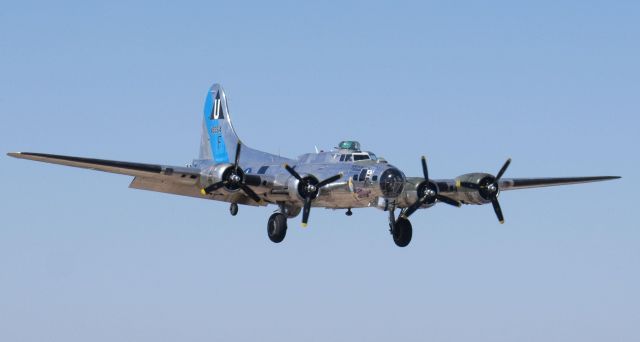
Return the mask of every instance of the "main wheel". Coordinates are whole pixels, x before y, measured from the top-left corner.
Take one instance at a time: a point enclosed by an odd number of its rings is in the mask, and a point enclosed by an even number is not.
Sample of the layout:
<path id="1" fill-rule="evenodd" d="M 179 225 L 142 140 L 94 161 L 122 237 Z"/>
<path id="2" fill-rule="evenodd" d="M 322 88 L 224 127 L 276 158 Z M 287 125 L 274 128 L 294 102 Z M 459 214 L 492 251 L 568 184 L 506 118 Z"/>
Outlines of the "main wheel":
<path id="1" fill-rule="evenodd" d="M 285 238 L 287 229 L 287 219 L 285 215 L 280 213 L 275 213 L 270 216 L 268 221 L 267 230 L 268 236 L 271 241 L 275 243 L 280 243 Z"/>
<path id="2" fill-rule="evenodd" d="M 236 203 L 231 203 L 229 210 L 230 210 L 230 214 L 233 216 L 236 216 L 238 212 L 238 204 Z"/>
<path id="3" fill-rule="evenodd" d="M 395 244 L 399 247 L 406 247 L 410 242 L 412 238 L 412 226 L 409 220 L 401 217 L 400 216 L 395 223 L 393 230 L 393 237 Z"/>

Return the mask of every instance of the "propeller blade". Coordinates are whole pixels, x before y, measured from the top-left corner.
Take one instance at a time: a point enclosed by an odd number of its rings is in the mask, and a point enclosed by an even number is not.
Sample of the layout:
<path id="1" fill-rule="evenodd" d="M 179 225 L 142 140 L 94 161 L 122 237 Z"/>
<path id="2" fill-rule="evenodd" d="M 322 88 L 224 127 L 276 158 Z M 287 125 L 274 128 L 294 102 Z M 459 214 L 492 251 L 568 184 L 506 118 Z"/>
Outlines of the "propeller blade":
<path id="1" fill-rule="evenodd" d="M 511 162 L 511 158 L 509 158 L 504 164 L 496 176 L 495 182 L 497 183 L 497 182 L 503 175 L 507 169 Z"/>
<path id="2" fill-rule="evenodd" d="M 464 187 L 465 188 L 478 190 L 480 189 L 480 185 L 476 184 L 477 183 L 467 182 L 460 182 L 460 187 Z"/>
<path id="3" fill-rule="evenodd" d="M 236 148 L 236 152 L 234 165 L 236 169 L 237 169 L 239 165 L 239 161 L 241 149 L 241 143 L 238 139 L 237 147 Z"/>
<path id="4" fill-rule="evenodd" d="M 437 194 L 435 198 L 442 202 L 456 207 L 460 207 L 461 205 L 461 203 L 460 202 L 445 196 Z"/>
<path id="5" fill-rule="evenodd" d="M 203 189 L 201 189 L 201 193 L 204 194 L 209 194 L 217 190 L 225 185 L 225 181 L 221 181 L 216 183 L 215 183 L 206 187 Z"/>
<path id="6" fill-rule="evenodd" d="M 309 196 L 308 195 L 305 199 L 305 204 L 304 202 L 302 221 L 302 226 L 305 227 L 307 226 L 310 213 L 312 198 Z"/>
<path id="7" fill-rule="evenodd" d="M 404 210 L 401 214 L 401 217 L 406 218 L 404 219 L 408 218 L 416 211 L 422 206 L 427 199 L 427 196 L 423 196 L 423 197 L 417 200 L 411 205 Z"/>
<path id="8" fill-rule="evenodd" d="M 316 186 L 318 189 L 322 187 L 340 179 L 343 175 L 343 173 L 338 173 L 340 174 L 335 175 L 324 180 L 318 183 Z"/>
<path id="9" fill-rule="evenodd" d="M 427 189 L 424 196 L 420 198 L 404 210 L 402 211 L 401 216 L 406 219 L 410 216 L 423 205 L 429 200 L 430 196 L 434 197 L 438 200 L 445 203 L 453 206 L 460 207 L 461 203 L 460 202 L 442 195 L 437 194 L 437 191 L 432 189 L 433 193 L 432 191 Z M 431 184 L 429 178 L 427 162 L 425 156 L 421 156 L 421 162 L 423 174 L 426 184 Z M 475 189 L 479 189 L 479 187 L 476 183 L 461 182 L 459 186 Z"/>
<path id="10" fill-rule="evenodd" d="M 239 184 L 240 188 L 252 199 L 256 202 L 261 202 L 261 198 L 249 187 L 245 184 Z"/>
<path id="11" fill-rule="evenodd" d="M 492 204 L 497 217 L 500 223 L 502 224 L 504 223 L 504 219 L 500 205 L 497 199 L 497 198 L 494 197 L 491 202 Z"/>
<path id="12" fill-rule="evenodd" d="M 423 173 L 425 180 L 429 180 L 428 170 L 427 165 L 426 158 L 427 157 L 423 156 L 421 157 L 421 161 Z"/>
<path id="13" fill-rule="evenodd" d="M 293 176 L 300 181 L 302 181 L 302 177 L 290 166 L 287 164 L 283 164 L 284 168 Z"/>

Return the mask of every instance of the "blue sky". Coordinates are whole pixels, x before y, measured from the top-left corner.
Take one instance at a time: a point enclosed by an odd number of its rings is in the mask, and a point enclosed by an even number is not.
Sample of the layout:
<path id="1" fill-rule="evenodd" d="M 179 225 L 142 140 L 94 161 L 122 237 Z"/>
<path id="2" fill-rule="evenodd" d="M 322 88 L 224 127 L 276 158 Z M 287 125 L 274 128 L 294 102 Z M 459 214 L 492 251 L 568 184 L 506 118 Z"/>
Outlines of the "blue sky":
<path id="1" fill-rule="evenodd" d="M 2 200 L 0 208 L 0 339 L 8 341 L 214 341 L 328 341 L 428 341 L 603 341 L 638 341 L 640 316 L 640 233 L 636 216 L 640 74 L 640 6 L 636 1 L 346 2 L 114 2 L 91 4 L 83 1 L 3 3 L 0 14 L 0 151 L 31 151 L 180 165 L 197 156 L 203 99 L 210 83 L 221 82 L 227 91 L 236 130 L 247 145 L 290 156 L 333 146 L 342 139 L 354 139 L 411 175 L 420 175 L 419 156 L 427 154 L 433 178 L 450 178 L 472 171 L 496 172 L 507 157 L 514 158 L 506 177 L 620 175 L 625 178 L 613 182 L 503 193 L 500 199 L 507 223 L 499 226 L 490 206 L 455 208 L 440 205 L 413 215 L 414 239 L 407 249 L 396 248 L 387 232 L 386 213 L 374 209 L 357 211 L 349 218 L 342 211 L 314 210 L 307 230 L 292 221 L 285 242 L 276 246 L 266 238 L 266 220 L 274 208 L 241 208 L 238 217 L 229 217 L 226 204 L 128 189 L 129 177 L 22 161 L 0 155 Z"/>

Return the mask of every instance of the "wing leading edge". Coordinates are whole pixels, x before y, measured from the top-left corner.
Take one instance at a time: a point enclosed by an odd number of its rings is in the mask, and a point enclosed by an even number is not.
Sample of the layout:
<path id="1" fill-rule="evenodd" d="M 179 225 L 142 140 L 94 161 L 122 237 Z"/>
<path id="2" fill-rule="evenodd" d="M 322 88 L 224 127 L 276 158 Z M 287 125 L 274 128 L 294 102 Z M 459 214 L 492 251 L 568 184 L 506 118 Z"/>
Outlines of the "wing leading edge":
<path id="1" fill-rule="evenodd" d="M 595 176 L 591 177 L 571 177 L 549 178 L 521 178 L 501 179 L 499 186 L 500 190 L 512 190 L 532 188 L 554 186 L 576 184 L 610 180 L 622 178 L 618 176 Z"/>
<path id="2" fill-rule="evenodd" d="M 120 174 L 144 177 L 160 177 L 175 176 L 179 178 L 187 178 L 193 180 L 197 179 L 200 175 L 199 169 L 185 167 L 140 163 L 89 158 L 40 153 L 24 152 L 16 152 L 6 154 L 12 157 L 62 165 Z"/>

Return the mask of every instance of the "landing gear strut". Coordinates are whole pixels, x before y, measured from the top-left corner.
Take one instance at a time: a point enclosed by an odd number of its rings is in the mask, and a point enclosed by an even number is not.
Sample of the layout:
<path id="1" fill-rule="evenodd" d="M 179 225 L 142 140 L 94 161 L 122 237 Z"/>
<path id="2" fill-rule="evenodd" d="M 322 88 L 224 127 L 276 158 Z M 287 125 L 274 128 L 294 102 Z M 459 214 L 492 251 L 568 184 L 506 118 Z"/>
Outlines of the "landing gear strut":
<path id="1" fill-rule="evenodd" d="M 231 215 L 234 216 L 236 216 L 238 212 L 238 204 L 236 203 L 231 203 L 229 210 Z"/>
<path id="2" fill-rule="evenodd" d="M 270 216 L 268 221 L 267 230 L 268 236 L 271 241 L 275 243 L 278 243 L 282 242 L 286 235 L 287 227 L 287 218 L 284 214 L 280 213 L 275 213 Z"/>

